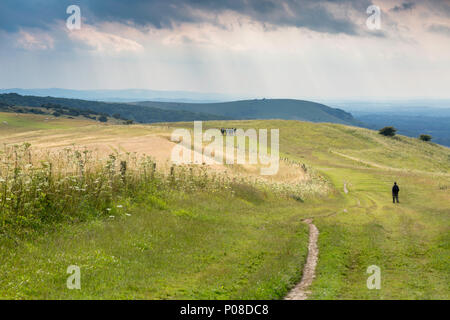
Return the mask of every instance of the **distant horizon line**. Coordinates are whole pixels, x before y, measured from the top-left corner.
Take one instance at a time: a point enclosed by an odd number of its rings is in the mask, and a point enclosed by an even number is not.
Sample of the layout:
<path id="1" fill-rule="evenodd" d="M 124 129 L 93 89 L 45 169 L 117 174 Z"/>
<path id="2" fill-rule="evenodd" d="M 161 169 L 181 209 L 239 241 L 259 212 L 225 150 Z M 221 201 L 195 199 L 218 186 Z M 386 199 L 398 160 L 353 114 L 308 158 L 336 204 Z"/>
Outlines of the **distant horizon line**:
<path id="1" fill-rule="evenodd" d="M 402 96 L 388 97 L 363 96 L 329 97 L 307 96 L 298 97 L 288 96 L 268 96 L 258 95 L 236 94 L 226 93 L 208 92 L 184 90 L 151 89 L 135 88 L 107 89 L 76 89 L 55 87 L 37 88 L 29 88 L 14 87 L 10 88 L 0 88 L 0 91 L 10 91 L 19 90 L 23 91 L 56 90 L 82 92 L 101 92 L 138 91 L 158 93 L 158 92 L 168 94 L 172 93 L 181 94 L 187 94 L 211 96 L 207 99 L 203 99 L 188 97 L 184 98 L 180 97 L 174 99 L 195 100 L 204 100 L 231 101 L 242 100 L 265 99 L 270 99 L 274 100 L 279 99 L 308 100 L 333 101 L 365 101 L 378 102 L 401 101 L 419 101 L 421 100 L 436 101 L 450 100 L 450 97 L 431 97 L 422 96 L 406 97 Z M 148 97 L 148 99 L 169 99 L 164 97 Z M 109 96 L 108 98 L 112 99 L 115 98 L 120 99 L 120 97 Z M 217 98 L 213 98 L 213 96 L 217 96 Z"/>

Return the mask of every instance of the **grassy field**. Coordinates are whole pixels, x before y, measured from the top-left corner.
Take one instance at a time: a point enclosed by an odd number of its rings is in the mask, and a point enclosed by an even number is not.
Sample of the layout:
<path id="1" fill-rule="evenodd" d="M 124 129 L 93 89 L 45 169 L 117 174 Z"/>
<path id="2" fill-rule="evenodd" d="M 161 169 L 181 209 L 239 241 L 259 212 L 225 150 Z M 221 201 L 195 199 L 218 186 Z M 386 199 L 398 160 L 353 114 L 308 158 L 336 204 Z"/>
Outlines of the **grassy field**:
<path id="1" fill-rule="evenodd" d="M 312 299 L 450 299 L 449 287 L 450 149 L 402 136 L 387 139 L 370 130 L 331 124 L 317 124 L 295 121 L 233 121 L 204 123 L 205 128 L 235 127 L 240 128 L 280 128 L 280 156 L 308 165 L 329 181 L 332 187 L 325 195 L 317 193 L 302 198 L 280 195 L 270 188 L 261 188 L 245 180 L 229 180 L 225 189 L 216 188 L 222 182 L 209 173 L 201 187 L 190 188 L 189 178 L 174 182 L 164 175 L 150 180 L 135 177 L 129 188 L 120 188 L 120 175 L 113 181 L 117 186 L 98 199 L 72 190 L 68 194 L 75 198 L 69 215 L 60 214 L 54 209 L 55 219 L 45 220 L 32 210 L 32 224 L 10 219 L 16 216 L 3 210 L 0 259 L 0 297 L 18 299 L 53 298 L 76 299 L 84 298 L 197 299 L 281 299 L 300 278 L 307 251 L 307 227 L 300 219 L 312 216 L 320 231 L 317 276 L 312 286 Z M 39 147 L 68 145 L 68 141 L 84 143 L 115 140 L 119 138 L 134 139 L 151 135 L 165 135 L 174 127 L 191 127 L 192 123 L 165 124 L 157 126 L 113 126 L 65 121 L 60 126 L 44 127 L 42 118 L 19 120 L 16 125 L 10 115 L 2 115 L 8 124 L 0 133 L 5 143 L 14 144 L 26 141 Z M 374 264 L 381 268 L 382 286 L 380 290 L 368 290 L 366 268 Z M 81 266 L 81 290 L 67 290 L 66 285 L 68 265 Z M 395 180 L 400 186 L 400 204 L 393 205 L 389 190 Z M 347 195 L 343 191 L 344 182 L 350 191 Z M 203 173 L 194 179 L 204 179 Z"/>
<path id="2" fill-rule="evenodd" d="M 320 206 L 324 212 L 337 212 L 338 214 L 325 218 L 316 218 L 316 224 L 321 233 L 319 237 L 319 258 L 317 279 L 313 282 L 311 299 L 450 299 L 450 252 L 449 248 L 450 214 L 450 149 L 415 139 L 399 136 L 391 138 L 381 136 L 376 132 L 364 129 L 328 124 L 317 125 L 292 121 L 267 121 L 269 122 L 233 123 L 227 125 L 242 127 L 280 128 L 280 147 L 285 155 L 312 165 L 332 181 L 336 189 L 340 192 L 338 205 L 322 200 Z M 368 290 L 366 286 L 367 277 L 366 270 L 371 264 L 381 267 L 382 290 Z M 390 190 L 395 180 L 400 186 L 400 204 L 393 205 Z M 349 193 L 344 195 L 343 188 L 344 181 L 348 185 Z M 341 212 L 343 207 L 348 212 Z"/>
<path id="3" fill-rule="evenodd" d="M 14 133 L 26 132 L 38 130 L 58 129 L 62 129 L 78 127 L 82 127 L 94 123 L 90 120 L 77 119 L 57 118 L 46 116 L 30 114 L 16 114 L 0 112 L 0 132 L 4 138 Z"/>
<path id="4" fill-rule="evenodd" d="M 3 298 L 90 298 L 111 299 L 128 298 L 163 299 L 188 298 L 203 299 L 240 298 L 278 298 L 284 295 L 288 287 L 292 286 L 299 277 L 297 266 L 302 264 L 306 254 L 307 229 L 299 222 L 299 213 L 290 212 L 289 205 L 278 207 L 279 201 L 262 198 L 248 189 L 247 195 L 240 198 L 233 197 L 230 193 L 213 195 L 205 193 L 193 194 L 173 193 L 170 198 L 153 196 L 140 199 L 121 199 L 116 202 L 124 206 L 109 215 L 115 218 L 96 219 L 59 227 L 54 231 L 37 236 L 33 235 L 31 240 L 22 242 L 13 252 L 2 252 L 1 283 Z M 65 286 L 67 276 L 66 267 L 75 264 L 81 268 L 82 290 L 68 290 Z"/>

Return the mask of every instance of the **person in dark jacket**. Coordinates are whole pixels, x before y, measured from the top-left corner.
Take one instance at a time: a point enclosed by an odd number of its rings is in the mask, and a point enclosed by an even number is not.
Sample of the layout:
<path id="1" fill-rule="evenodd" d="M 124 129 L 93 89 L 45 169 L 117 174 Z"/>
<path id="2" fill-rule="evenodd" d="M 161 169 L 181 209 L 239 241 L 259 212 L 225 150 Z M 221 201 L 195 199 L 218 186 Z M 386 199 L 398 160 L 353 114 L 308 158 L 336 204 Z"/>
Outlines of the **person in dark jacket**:
<path id="1" fill-rule="evenodd" d="M 393 202 L 394 204 L 396 200 L 398 204 L 399 202 L 398 196 L 399 190 L 399 188 L 396 182 L 394 182 L 394 185 L 392 189 Z"/>

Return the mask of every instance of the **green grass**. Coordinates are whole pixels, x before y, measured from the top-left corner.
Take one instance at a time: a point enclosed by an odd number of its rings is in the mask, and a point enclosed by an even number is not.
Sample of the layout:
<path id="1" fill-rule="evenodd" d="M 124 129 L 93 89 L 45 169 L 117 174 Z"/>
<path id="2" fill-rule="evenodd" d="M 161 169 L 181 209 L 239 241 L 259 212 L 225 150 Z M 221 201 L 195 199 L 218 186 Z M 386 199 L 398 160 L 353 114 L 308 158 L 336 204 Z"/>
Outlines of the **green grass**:
<path id="1" fill-rule="evenodd" d="M 56 118 L 49 115 L 20 114 L 19 114 L 0 112 L 0 134 L 7 136 L 8 135 L 18 132 L 39 130 L 58 129 L 62 129 L 83 126 L 94 123 L 93 121 L 78 119 Z"/>
<path id="2" fill-rule="evenodd" d="M 2 250 L 2 261 L 6 262 L 0 268 L 0 284 L 2 298 L 76 299 L 81 298 L 120 299 L 124 298 L 153 299 L 229 299 L 238 298 L 259 299 L 274 299 L 282 297 L 299 278 L 299 270 L 306 258 L 307 229 L 300 221 L 300 213 L 289 210 L 293 203 L 289 202 L 282 208 L 279 201 L 269 198 L 255 205 L 251 199 L 234 198 L 228 193 L 211 196 L 203 193 L 189 195 L 174 193 L 167 202 L 167 209 L 156 209 L 145 200 L 136 202 L 123 208 L 130 216 L 115 214 L 116 217 L 64 226 L 53 232 L 35 237 L 30 241 L 23 242 L 12 250 Z M 70 265 L 78 265 L 81 269 L 82 290 L 69 290 L 64 286 L 67 278 L 66 268 Z"/>
<path id="3" fill-rule="evenodd" d="M 233 181 L 229 178 L 211 175 L 200 169 L 177 168 L 172 175 L 152 171 L 152 162 L 146 157 L 134 159 L 131 155 L 112 155 L 105 161 L 97 160 L 88 153 L 70 150 L 35 161 L 29 147 L 25 146 L 7 148 L 1 153 L 0 254 L 0 293 L 2 298 L 28 299 L 41 298 L 112 298 L 169 299 L 178 298 L 207 299 L 244 298 L 281 298 L 299 279 L 301 268 L 306 258 L 307 229 L 300 221 L 304 213 L 296 209 L 297 201 L 246 180 Z M 71 291 L 65 287 L 66 269 L 70 264 L 81 267 L 83 290 Z M 125 158 L 128 164 L 127 171 L 123 173 L 119 164 Z"/>
<path id="4" fill-rule="evenodd" d="M 321 209 L 310 215 L 337 212 L 334 216 L 315 219 L 319 232 L 319 260 L 316 279 L 313 283 L 311 299 L 450 299 L 450 244 L 448 235 L 450 230 L 450 195 L 448 191 L 450 184 L 450 149 L 434 144 L 402 136 L 392 138 L 384 137 L 371 130 L 332 124 L 316 124 L 294 121 L 245 121 L 208 123 L 206 127 L 280 128 L 280 146 L 282 154 L 313 166 L 331 181 L 340 194 L 334 199 L 321 200 L 318 205 Z M 367 277 L 366 270 L 371 265 L 377 265 L 381 268 L 382 290 L 368 290 L 366 284 Z M 390 190 L 394 181 L 400 184 L 400 204 L 393 206 Z M 343 194 L 343 182 L 348 183 L 349 195 Z"/>
<path id="5" fill-rule="evenodd" d="M 450 299 L 450 264 L 450 193 L 450 149 L 402 136 L 387 138 L 369 130 L 333 124 L 317 124 L 295 121 L 268 120 L 264 121 L 205 122 L 203 127 L 280 128 L 280 155 L 309 165 L 330 181 L 335 189 L 326 196 L 308 197 L 299 201 L 278 195 L 272 191 L 258 189 L 247 183 L 230 184 L 230 188 L 222 192 L 209 188 L 191 190 L 175 189 L 150 195 L 118 193 L 111 204 L 112 213 L 89 216 L 76 222 L 63 221 L 49 228 L 16 237 L 16 242 L 8 238 L 1 238 L 0 297 L 21 299 L 48 298 L 78 299 L 82 298 L 195 299 L 280 299 L 300 278 L 307 251 L 307 227 L 299 220 L 310 216 L 335 215 L 313 219 L 319 230 L 319 259 L 316 278 L 313 283 L 310 299 Z M 144 126 L 91 127 L 86 128 L 90 135 L 130 135 L 149 134 Z M 80 265 L 82 290 L 66 290 L 66 267 Z M 377 264 L 381 269 L 381 290 L 368 290 L 366 268 Z M 390 191 L 394 180 L 400 185 L 400 204 L 393 205 Z M 192 123 L 176 123 L 168 126 L 192 127 Z M 343 182 L 348 184 L 349 194 L 343 192 Z"/>
<path id="6" fill-rule="evenodd" d="M 355 175 L 347 174 L 343 178 L 350 180 L 354 187 L 350 187 L 348 212 L 327 218 L 317 219 L 316 225 L 321 231 L 319 244 L 321 251 L 318 268 L 318 279 L 313 285 L 312 299 L 449 299 L 449 274 L 448 269 L 449 253 L 448 242 L 449 220 L 448 195 L 438 189 L 438 185 L 431 180 L 418 182 L 416 177 L 403 176 L 396 180 L 403 186 L 400 198 L 401 203 L 393 205 L 388 193 L 379 191 L 390 187 L 390 174 L 365 175 L 363 180 Z M 376 265 L 381 268 L 382 290 L 368 290 L 366 286 L 367 275 L 366 270 L 369 265 Z"/>

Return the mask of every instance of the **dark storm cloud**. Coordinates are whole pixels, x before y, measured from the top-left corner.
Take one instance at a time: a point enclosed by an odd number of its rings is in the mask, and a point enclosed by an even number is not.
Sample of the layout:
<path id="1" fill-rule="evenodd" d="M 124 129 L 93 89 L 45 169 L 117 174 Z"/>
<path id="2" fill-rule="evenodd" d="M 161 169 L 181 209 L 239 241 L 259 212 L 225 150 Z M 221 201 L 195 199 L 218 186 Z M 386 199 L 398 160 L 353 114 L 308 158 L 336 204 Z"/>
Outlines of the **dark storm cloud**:
<path id="1" fill-rule="evenodd" d="M 255 0 L 122 0 L 37 0 L 33 1 L 25 0 L 1 0 L 0 5 L 0 29 L 8 31 L 16 31 L 22 27 L 50 28 L 56 20 L 64 21 L 67 17 L 66 9 L 70 4 L 75 4 L 81 7 L 83 18 L 89 23 L 97 23 L 107 21 L 121 22 L 139 27 L 148 26 L 159 28 L 172 28 L 174 24 L 184 22 L 202 22 L 206 21 L 215 23 L 214 15 L 229 11 L 235 12 L 249 17 L 255 21 L 276 26 L 285 26 L 302 27 L 319 32 L 334 33 L 357 34 L 358 27 L 349 19 L 345 17 L 338 17 L 329 9 L 328 4 L 338 4 L 348 9 L 359 10 L 363 16 L 370 2 L 365 0 Z M 203 15 L 198 15 L 198 10 L 212 14 L 213 18 L 207 18 Z"/>
<path id="2" fill-rule="evenodd" d="M 46 1 L 40 0 L 33 1 L 19 0 L 0 0 L 0 30 L 11 31 L 16 31 L 20 28 L 46 28 L 50 25 L 57 19 L 64 19 L 66 10 L 68 4 L 63 1 L 50 0 Z"/>
<path id="3" fill-rule="evenodd" d="M 399 6 L 395 6 L 395 7 L 391 9 L 391 11 L 398 12 L 411 10 L 415 8 L 416 4 L 412 2 L 404 2 Z"/>

